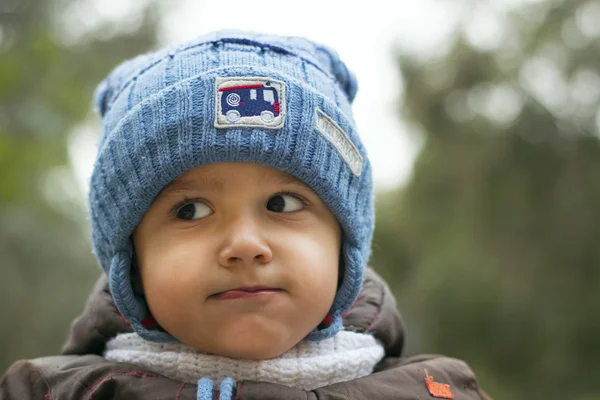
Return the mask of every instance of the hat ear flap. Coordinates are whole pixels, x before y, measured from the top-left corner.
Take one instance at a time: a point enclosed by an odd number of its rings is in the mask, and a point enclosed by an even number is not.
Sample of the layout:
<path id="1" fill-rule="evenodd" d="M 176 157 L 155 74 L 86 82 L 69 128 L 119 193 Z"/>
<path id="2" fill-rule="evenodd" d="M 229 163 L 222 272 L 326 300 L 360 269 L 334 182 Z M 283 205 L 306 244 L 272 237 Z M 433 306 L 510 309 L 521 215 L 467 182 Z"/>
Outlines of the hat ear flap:
<path id="1" fill-rule="evenodd" d="M 321 329 L 316 328 L 308 334 L 307 339 L 310 341 L 316 342 L 331 338 L 344 329 L 343 324 L 342 317 L 340 314 L 332 316 L 331 324 L 327 328 Z"/>
<path id="2" fill-rule="evenodd" d="M 132 258 L 133 252 L 129 249 L 117 251 L 112 259 L 109 272 L 109 287 L 116 306 L 121 314 L 131 325 L 134 330 L 143 338 L 150 341 L 159 342 L 172 342 L 177 340 L 166 332 L 162 330 L 151 330 L 144 326 L 144 322 L 150 313 L 146 303 L 142 296 L 135 294 L 132 286 L 131 271 Z"/>
<path id="3" fill-rule="evenodd" d="M 125 319 L 133 325 L 142 321 L 147 313 L 147 309 L 144 300 L 135 295 L 132 285 L 131 278 L 131 251 L 118 251 L 113 257 L 111 263 L 109 273 L 109 285 L 115 304 Z"/>

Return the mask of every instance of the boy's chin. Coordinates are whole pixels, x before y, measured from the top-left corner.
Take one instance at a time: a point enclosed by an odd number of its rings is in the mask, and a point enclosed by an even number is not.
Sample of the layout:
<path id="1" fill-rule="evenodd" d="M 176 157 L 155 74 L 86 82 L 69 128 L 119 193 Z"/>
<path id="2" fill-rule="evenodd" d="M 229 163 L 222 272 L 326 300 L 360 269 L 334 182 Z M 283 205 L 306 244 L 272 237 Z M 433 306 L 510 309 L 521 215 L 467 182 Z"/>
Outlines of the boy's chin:
<path id="1" fill-rule="evenodd" d="M 278 357 L 288 350 L 282 351 L 273 348 L 261 349 L 253 349 L 243 348 L 238 351 L 234 349 L 227 349 L 229 350 L 225 356 L 238 359 L 251 360 L 257 361 L 270 359 Z"/>
<path id="2" fill-rule="evenodd" d="M 198 325 L 189 325 L 184 329 L 170 331 L 167 326 L 163 325 L 173 335 L 185 344 L 202 352 L 233 358 L 251 360 L 263 360 L 275 358 L 290 350 L 300 342 L 310 333 L 311 327 L 306 324 L 299 324 L 289 320 L 266 317 L 260 314 L 248 314 L 234 319 L 222 318 L 218 321 L 205 319 Z"/>
<path id="3" fill-rule="evenodd" d="M 282 342 L 280 338 L 275 339 L 267 337 L 260 338 L 256 334 L 253 338 L 230 340 L 225 340 L 219 344 L 220 349 L 214 353 L 229 357 L 250 360 L 257 360 L 255 361 L 270 359 L 278 357 L 289 350 L 298 343 L 293 342 L 289 343 Z"/>
<path id="4" fill-rule="evenodd" d="M 278 357 L 295 346 L 302 338 L 298 338 L 288 332 L 278 332 L 275 330 L 270 330 L 265 332 L 256 332 L 242 335 L 237 332 L 230 331 L 212 336 L 209 341 L 203 341 L 194 343 L 193 340 L 185 344 L 204 352 L 233 358 L 251 360 L 264 360 Z"/>

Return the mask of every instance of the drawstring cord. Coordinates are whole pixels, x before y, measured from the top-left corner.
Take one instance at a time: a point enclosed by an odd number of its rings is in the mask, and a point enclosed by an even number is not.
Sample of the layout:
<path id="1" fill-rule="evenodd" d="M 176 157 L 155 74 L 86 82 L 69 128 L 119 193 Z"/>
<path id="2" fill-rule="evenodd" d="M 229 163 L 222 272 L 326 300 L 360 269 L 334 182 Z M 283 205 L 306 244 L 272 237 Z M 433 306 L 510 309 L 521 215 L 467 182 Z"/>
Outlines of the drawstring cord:
<path id="1" fill-rule="evenodd" d="M 197 400 L 213 400 L 213 386 L 214 384 L 212 380 L 208 378 L 202 378 L 198 381 Z M 235 381 L 231 377 L 227 377 L 221 381 L 220 388 L 219 400 L 233 400 L 233 391 L 235 387 Z"/>

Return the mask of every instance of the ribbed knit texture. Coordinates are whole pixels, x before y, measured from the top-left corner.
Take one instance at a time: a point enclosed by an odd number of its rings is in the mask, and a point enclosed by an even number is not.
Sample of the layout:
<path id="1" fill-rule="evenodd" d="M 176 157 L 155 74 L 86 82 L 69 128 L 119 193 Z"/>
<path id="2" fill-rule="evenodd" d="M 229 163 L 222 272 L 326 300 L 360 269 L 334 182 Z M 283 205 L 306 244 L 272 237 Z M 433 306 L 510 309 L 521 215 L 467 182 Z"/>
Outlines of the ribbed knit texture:
<path id="1" fill-rule="evenodd" d="M 174 379 L 196 384 L 198 379 L 205 378 L 213 382 L 221 384 L 221 392 L 225 382 L 227 389 L 232 381 L 250 380 L 275 383 L 304 390 L 312 390 L 316 388 L 362 377 L 371 374 L 374 367 L 384 356 L 384 348 L 372 335 L 343 331 L 333 337 L 319 342 L 304 340 L 287 352 L 277 358 L 259 361 L 243 360 L 203 353 L 179 343 L 171 343 L 161 344 L 147 341 L 136 334 L 122 334 L 108 342 L 104 356 L 110 360 L 130 363 Z M 201 379 L 198 391 L 208 390 L 208 382 Z"/>
<path id="2" fill-rule="evenodd" d="M 341 315 L 352 305 L 361 288 L 365 266 L 369 258 L 374 221 L 373 193 L 371 167 L 353 121 L 350 104 L 356 93 L 356 80 L 334 51 L 301 38 L 278 37 L 239 32 L 220 32 L 180 45 L 137 57 L 118 66 L 97 89 L 96 100 L 102 119 L 102 131 L 90 186 L 89 199 L 94 250 L 100 264 L 109 276 L 111 292 L 120 311 L 138 333 L 149 340 L 166 342 L 175 339 L 165 331 L 145 329 L 140 322 L 149 314 L 144 299 L 133 292 L 130 277 L 132 254 L 131 234 L 161 189 L 178 176 L 192 168 L 214 162 L 235 161 L 256 162 L 283 170 L 306 182 L 323 200 L 343 227 L 342 253 L 345 265 L 345 274 L 329 314 L 334 318 L 330 327 L 310 333 L 309 340 L 320 340 L 330 337 L 342 329 Z M 237 127 L 215 129 L 215 82 L 218 77 L 265 77 L 285 83 L 286 114 L 283 127 L 279 129 Z M 364 161 L 360 174 L 354 174 L 336 147 L 315 126 L 316 108 L 335 122 L 346 134 Z"/>

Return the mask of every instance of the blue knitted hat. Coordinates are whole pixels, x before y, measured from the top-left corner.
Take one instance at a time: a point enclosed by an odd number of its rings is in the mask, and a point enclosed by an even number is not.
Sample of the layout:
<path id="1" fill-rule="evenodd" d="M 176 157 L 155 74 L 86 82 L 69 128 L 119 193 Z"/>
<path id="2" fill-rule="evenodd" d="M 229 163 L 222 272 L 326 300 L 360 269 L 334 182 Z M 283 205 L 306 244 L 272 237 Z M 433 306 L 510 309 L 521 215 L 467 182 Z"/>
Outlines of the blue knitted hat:
<path id="1" fill-rule="evenodd" d="M 308 184 L 323 200 L 338 220 L 343 230 L 342 251 L 345 273 L 329 313 L 332 323 L 309 333 L 309 340 L 321 340 L 332 336 L 342 329 L 342 316 L 353 304 L 362 286 L 364 269 L 369 258 L 374 222 L 373 192 L 371 166 L 357 132 L 350 105 L 357 91 L 356 79 L 333 50 L 301 38 L 272 36 L 237 31 L 214 33 L 191 42 L 136 57 L 118 66 L 96 90 L 96 103 L 103 122 L 97 157 L 91 178 L 89 198 L 94 251 L 109 279 L 111 292 L 119 310 L 140 336 L 153 341 L 171 341 L 175 339 L 162 329 L 148 329 L 142 322 L 150 315 L 144 298 L 133 291 L 131 276 L 133 252 L 131 235 L 154 199 L 164 187 L 187 170 L 209 163 L 231 161 L 254 162 L 284 170 Z"/>

